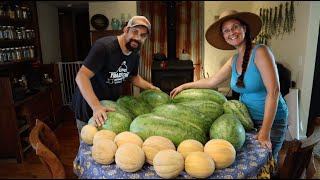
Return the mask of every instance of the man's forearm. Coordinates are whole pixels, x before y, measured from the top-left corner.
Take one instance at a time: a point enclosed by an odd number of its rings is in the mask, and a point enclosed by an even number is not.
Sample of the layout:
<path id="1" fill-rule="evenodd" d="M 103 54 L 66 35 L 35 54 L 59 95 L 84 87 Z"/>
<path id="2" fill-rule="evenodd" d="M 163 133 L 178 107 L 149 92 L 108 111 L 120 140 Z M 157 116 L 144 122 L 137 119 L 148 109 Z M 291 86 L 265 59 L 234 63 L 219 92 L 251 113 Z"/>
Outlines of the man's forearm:
<path id="1" fill-rule="evenodd" d="M 142 77 L 138 75 L 131 78 L 131 83 L 135 86 L 139 88 L 146 89 L 150 89 L 153 85 L 147 81 L 142 78 Z"/>

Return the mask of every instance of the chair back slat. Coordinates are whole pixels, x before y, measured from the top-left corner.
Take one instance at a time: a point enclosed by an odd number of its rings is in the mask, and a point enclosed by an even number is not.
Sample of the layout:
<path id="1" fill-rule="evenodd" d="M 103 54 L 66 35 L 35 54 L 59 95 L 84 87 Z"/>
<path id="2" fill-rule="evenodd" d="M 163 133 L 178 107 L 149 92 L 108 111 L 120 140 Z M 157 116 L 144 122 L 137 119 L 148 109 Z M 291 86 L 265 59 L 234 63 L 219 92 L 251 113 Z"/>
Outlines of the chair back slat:
<path id="1" fill-rule="evenodd" d="M 48 171 L 49 175 L 49 178 L 58 179 L 62 179 L 66 178 L 66 174 L 65 171 L 64 166 L 59 158 L 59 149 L 60 151 L 59 143 L 55 135 L 49 127 L 44 123 L 40 120 L 38 118 L 35 125 L 32 129 L 29 136 L 29 140 L 32 146 L 40 160 L 44 166 Z"/>

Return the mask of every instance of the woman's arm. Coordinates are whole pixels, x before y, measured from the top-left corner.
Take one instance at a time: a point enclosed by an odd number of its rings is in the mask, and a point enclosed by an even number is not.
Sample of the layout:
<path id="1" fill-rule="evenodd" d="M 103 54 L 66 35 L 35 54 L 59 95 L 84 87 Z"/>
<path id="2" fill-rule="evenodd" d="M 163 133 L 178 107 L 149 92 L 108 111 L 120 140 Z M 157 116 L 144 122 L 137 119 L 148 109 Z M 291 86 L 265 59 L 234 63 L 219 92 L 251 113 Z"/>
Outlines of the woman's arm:
<path id="1" fill-rule="evenodd" d="M 229 78 L 230 78 L 231 74 L 233 58 L 233 55 L 219 70 L 219 71 L 212 76 L 208 78 L 204 79 L 200 79 L 200 80 L 183 84 L 175 88 L 170 92 L 170 96 L 173 97 L 180 92 L 185 89 L 196 88 L 203 88 L 212 89 L 222 83 Z"/>
<path id="2" fill-rule="evenodd" d="M 267 147 L 271 152 L 272 148 L 270 138 L 270 133 L 271 129 L 275 116 L 278 103 L 280 87 L 279 82 L 278 75 L 275 62 L 274 57 L 271 51 L 266 47 L 260 47 L 257 49 L 255 63 L 258 68 L 262 78 L 267 91 L 266 99 L 265 103 L 263 123 L 260 131 L 259 132 L 257 137 L 262 146 Z"/>

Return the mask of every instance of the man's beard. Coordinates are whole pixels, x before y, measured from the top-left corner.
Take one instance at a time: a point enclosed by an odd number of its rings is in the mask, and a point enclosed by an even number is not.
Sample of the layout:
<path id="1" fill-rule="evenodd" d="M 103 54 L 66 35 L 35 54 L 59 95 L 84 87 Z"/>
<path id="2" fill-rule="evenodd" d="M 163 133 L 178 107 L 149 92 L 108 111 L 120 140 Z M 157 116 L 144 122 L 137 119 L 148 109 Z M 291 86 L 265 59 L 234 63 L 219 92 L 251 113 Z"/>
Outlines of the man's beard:
<path id="1" fill-rule="evenodd" d="M 130 39 L 130 41 L 126 43 L 126 48 L 129 50 L 133 52 L 138 52 L 140 50 L 141 46 L 141 42 L 138 41 L 133 39 Z M 136 43 L 139 45 L 135 48 L 130 45 L 132 41 L 136 42 Z"/>

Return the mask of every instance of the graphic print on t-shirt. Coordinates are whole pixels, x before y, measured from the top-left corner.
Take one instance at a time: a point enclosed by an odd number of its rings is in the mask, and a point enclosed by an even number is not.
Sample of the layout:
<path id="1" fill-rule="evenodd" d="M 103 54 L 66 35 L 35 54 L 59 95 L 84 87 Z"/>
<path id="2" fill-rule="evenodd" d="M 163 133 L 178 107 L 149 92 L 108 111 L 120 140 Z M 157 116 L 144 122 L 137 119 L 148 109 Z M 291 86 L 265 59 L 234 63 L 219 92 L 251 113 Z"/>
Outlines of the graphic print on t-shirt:
<path id="1" fill-rule="evenodd" d="M 116 72 L 110 72 L 110 77 L 107 78 L 107 82 L 105 83 L 110 84 L 118 84 L 123 82 L 128 77 L 130 72 L 127 72 L 127 70 L 128 70 L 126 65 L 126 61 L 123 61 L 120 66 Z"/>

